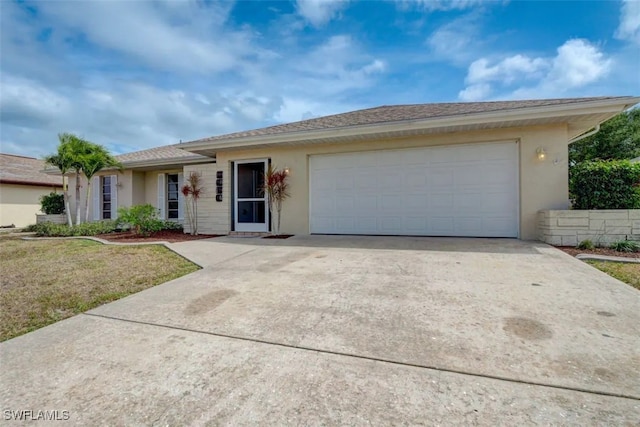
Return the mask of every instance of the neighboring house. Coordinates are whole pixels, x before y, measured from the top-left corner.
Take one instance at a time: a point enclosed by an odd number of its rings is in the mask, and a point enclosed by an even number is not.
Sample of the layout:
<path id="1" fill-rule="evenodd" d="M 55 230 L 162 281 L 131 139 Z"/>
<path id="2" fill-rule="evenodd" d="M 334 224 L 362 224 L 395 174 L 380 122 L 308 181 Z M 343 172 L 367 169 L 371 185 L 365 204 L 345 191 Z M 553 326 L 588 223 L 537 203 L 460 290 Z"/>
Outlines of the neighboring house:
<path id="1" fill-rule="evenodd" d="M 568 204 L 568 144 L 601 123 L 640 101 L 633 97 L 600 97 L 590 98 L 385 106 L 219 136 L 117 156 L 125 168 L 123 173 L 111 173 L 96 178 L 92 214 L 93 219 L 114 217 L 115 207 L 149 202 L 158 207 L 163 218 L 183 219 L 183 202 L 179 187 L 190 172 L 201 172 L 205 190 L 199 204 L 199 229 L 200 233 L 267 232 L 270 228 L 266 199 L 260 190 L 261 177 L 269 163 L 290 170 L 290 198 L 283 204 L 281 232 L 289 234 L 346 234 L 460 236 L 536 238 L 536 213 L 543 209 L 566 209 Z"/>
<path id="2" fill-rule="evenodd" d="M 0 154 L 0 226 L 4 227 L 11 226 L 22 227 L 36 223 L 36 214 L 40 212 L 40 197 L 50 193 L 62 190 L 62 177 L 49 175 L 43 172 L 45 166 L 43 161 L 33 158 L 7 154 Z"/>

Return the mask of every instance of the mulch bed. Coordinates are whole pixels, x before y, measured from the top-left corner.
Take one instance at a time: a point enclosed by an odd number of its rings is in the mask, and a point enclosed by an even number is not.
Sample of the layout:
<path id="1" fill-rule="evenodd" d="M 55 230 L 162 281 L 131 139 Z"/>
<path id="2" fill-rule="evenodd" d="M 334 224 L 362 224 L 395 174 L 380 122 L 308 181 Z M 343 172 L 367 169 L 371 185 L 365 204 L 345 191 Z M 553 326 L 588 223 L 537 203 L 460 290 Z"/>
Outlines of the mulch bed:
<path id="1" fill-rule="evenodd" d="M 170 243 L 174 243 L 195 240 L 206 239 L 216 237 L 220 237 L 220 235 L 207 235 L 203 234 L 195 235 L 186 234 L 179 230 L 165 230 L 153 233 L 152 233 L 147 237 L 137 235 L 131 232 L 118 232 L 99 235 L 97 237 L 109 241 L 123 243 L 156 242 L 154 241 L 166 241 Z"/>
<path id="2" fill-rule="evenodd" d="M 575 256 L 578 254 L 583 254 L 600 255 L 620 257 L 635 258 L 640 258 L 640 253 L 619 252 L 612 249 L 606 248 L 596 248 L 592 250 L 586 250 L 578 249 L 574 247 L 556 247 L 573 256 Z"/>

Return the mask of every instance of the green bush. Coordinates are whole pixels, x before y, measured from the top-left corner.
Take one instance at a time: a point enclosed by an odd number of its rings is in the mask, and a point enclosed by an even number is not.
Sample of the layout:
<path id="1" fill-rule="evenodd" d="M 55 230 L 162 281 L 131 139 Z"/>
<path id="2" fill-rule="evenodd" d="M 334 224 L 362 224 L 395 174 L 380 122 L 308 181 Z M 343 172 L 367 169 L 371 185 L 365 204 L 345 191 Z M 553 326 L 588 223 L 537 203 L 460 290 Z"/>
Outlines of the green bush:
<path id="1" fill-rule="evenodd" d="M 579 249 L 584 250 L 593 250 L 595 247 L 594 243 L 591 240 L 587 239 L 582 241 L 577 245 L 578 250 Z"/>
<path id="2" fill-rule="evenodd" d="M 636 252 L 640 252 L 640 243 L 633 241 L 622 240 L 624 241 L 618 241 L 611 244 L 610 248 L 616 251 L 621 252 L 630 252 L 628 253 Z"/>
<path id="3" fill-rule="evenodd" d="M 140 234 L 147 237 L 150 233 L 162 230 L 165 222 L 158 218 L 158 212 L 156 208 L 150 204 L 145 204 L 143 205 L 135 205 L 128 208 L 124 207 L 118 209 L 118 221 L 120 225 L 128 225 L 132 227 L 136 234 Z"/>
<path id="4" fill-rule="evenodd" d="M 78 224 L 71 227 L 65 224 L 56 224 L 49 222 L 40 223 L 29 227 L 37 236 L 48 237 L 59 237 L 82 236 L 93 236 L 113 232 L 116 228 L 116 222 L 109 220 L 101 221 Z"/>
<path id="5" fill-rule="evenodd" d="M 53 192 L 49 193 L 51 194 L 41 196 L 40 199 L 41 207 L 41 211 L 47 215 L 56 214 L 61 214 L 65 212 L 64 199 L 64 195 Z"/>
<path id="6" fill-rule="evenodd" d="M 571 169 L 570 178 L 570 193 L 573 209 L 640 209 L 640 163 L 632 163 L 627 160 L 618 161 L 593 161 L 580 163 Z"/>
<path id="7" fill-rule="evenodd" d="M 161 230 L 183 230 L 183 225 L 177 222 L 173 221 L 163 221 L 162 227 Z"/>

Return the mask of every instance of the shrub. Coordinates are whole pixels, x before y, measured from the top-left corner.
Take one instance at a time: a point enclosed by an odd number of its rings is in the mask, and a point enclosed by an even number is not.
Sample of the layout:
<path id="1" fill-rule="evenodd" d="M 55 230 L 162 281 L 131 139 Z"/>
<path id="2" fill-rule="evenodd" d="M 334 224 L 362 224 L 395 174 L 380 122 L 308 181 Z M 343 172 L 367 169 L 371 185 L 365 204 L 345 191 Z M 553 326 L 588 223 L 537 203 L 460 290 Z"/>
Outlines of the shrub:
<path id="1" fill-rule="evenodd" d="M 109 220 L 101 221 L 80 224 L 70 227 L 65 224 L 55 224 L 50 222 L 46 222 L 30 226 L 29 229 L 35 232 L 37 236 L 48 237 L 59 237 L 82 236 L 93 236 L 113 232 L 116 228 L 116 222 Z"/>
<path id="2" fill-rule="evenodd" d="M 162 230 L 165 222 L 159 219 L 157 209 L 150 204 L 145 204 L 143 205 L 135 205 L 128 208 L 118 208 L 118 220 L 121 225 L 127 224 L 131 226 L 136 234 L 140 234 L 147 237 L 150 233 Z"/>
<path id="3" fill-rule="evenodd" d="M 162 221 L 162 226 L 161 230 L 183 230 L 183 225 L 177 222 L 173 221 Z"/>
<path id="4" fill-rule="evenodd" d="M 570 175 L 570 193 L 573 209 L 635 209 L 640 208 L 640 163 L 632 163 L 627 160 L 617 161 L 594 161 L 581 163 L 572 168 Z"/>
<path id="5" fill-rule="evenodd" d="M 624 240 L 622 241 L 618 241 L 611 244 L 610 248 L 616 251 L 621 252 L 630 252 L 628 253 L 636 252 L 640 252 L 640 243 L 633 241 Z"/>
<path id="6" fill-rule="evenodd" d="M 65 212 L 64 199 L 64 195 L 53 192 L 49 193 L 51 194 L 40 196 L 41 211 L 47 215 L 56 214 L 61 214 Z"/>
<path id="7" fill-rule="evenodd" d="M 587 239 L 582 241 L 577 245 L 578 250 L 579 249 L 584 250 L 593 250 L 595 247 L 594 243 L 591 240 Z"/>

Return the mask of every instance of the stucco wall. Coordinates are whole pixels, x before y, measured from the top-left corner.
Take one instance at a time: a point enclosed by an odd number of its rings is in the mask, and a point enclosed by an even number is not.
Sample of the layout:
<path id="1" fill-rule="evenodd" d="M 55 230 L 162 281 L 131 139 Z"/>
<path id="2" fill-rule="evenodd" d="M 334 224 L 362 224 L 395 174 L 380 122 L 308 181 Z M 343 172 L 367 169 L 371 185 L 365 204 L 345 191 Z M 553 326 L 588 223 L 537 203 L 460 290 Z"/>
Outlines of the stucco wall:
<path id="1" fill-rule="evenodd" d="M 519 128 L 433 135 L 390 140 L 384 139 L 354 143 L 334 144 L 318 144 L 218 152 L 216 169 L 225 170 L 223 203 L 215 202 L 215 198 L 203 199 L 200 206 L 203 212 L 212 212 L 217 217 L 215 221 L 201 223 L 200 231 L 204 233 L 228 232 L 231 228 L 231 180 L 230 173 L 232 161 L 269 158 L 279 168 L 287 167 L 291 169 L 290 182 L 290 198 L 283 203 L 282 222 L 282 232 L 288 234 L 309 234 L 309 187 L 308 160 L 310 155 L 376 150 L 410 148 L 442 145 L 508 141 L 519 140 L 520 196 L 520 239 L 537 239 L 537 212 L 542 209 L 568 209 L 568 196 L 567 133 L 565 125 Z M 544 147 L 547 155 L 545 160 L 538 160 L 536 154 L 537 147 Z M 206 180 L 205 186 L 215 185 L 215 176 Z"/>
<path id="2" fill-rule="evenodd" d="M 597 246 L 604 246 L 620 240 L 635 240 L 640 241 L 640 210 L 543 210 L 538 213 L 538 239 L 551 245 L 574 246 L 584 240 L 590 240 Z"/>
<path id="3" fill-rule="evenodd" d="M 11 184 L 3 184 L 0 184 L 0 226 L 7 226 L 14 225 L 17 227 L 23 227 L 36 223 L 36 214 L 41 213 L 40 208 L 40 197 L 48 194 L 54 191 L 55 187 Z M 61 192 L 63 188 L 59 187 L 56 192 Z"/>

